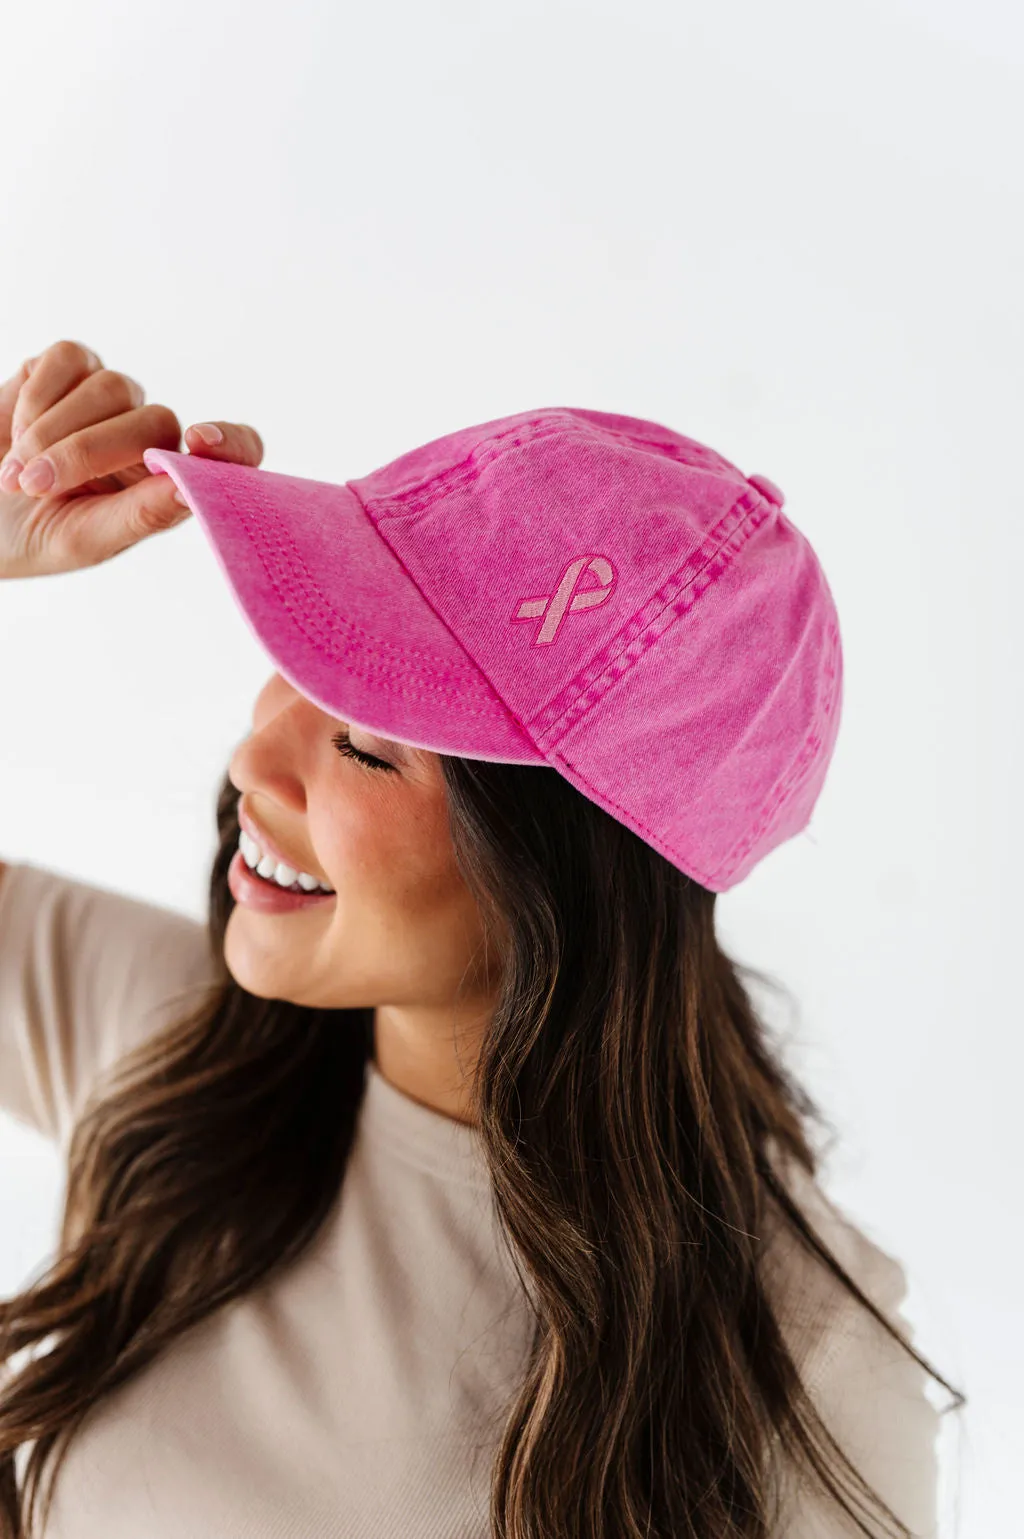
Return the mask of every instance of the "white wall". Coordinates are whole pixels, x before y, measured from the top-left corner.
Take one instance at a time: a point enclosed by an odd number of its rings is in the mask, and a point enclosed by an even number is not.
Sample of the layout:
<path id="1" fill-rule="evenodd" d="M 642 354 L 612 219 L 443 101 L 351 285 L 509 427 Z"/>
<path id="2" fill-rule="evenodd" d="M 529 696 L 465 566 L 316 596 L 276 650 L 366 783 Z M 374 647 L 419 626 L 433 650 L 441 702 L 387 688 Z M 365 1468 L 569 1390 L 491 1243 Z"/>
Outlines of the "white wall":
<path id="1" fill-rule="evenodd" d="M 945 1536 L 976 1539 L 1015 1529 L 1014 1460 L 1024 1434 L 1019 1278 L 1021 1015 L 1014 986 L 1020 924 L 1022 377 L 1022 13 L 1000 0 L 856 0 L 856 4 L 528 0 L 513 6 L 454 4 L 153 4 L 52 0 L 4 16 L 0 378 L 59 337 L 81 339 L 190 423 L 210 416 L 254 423 L 265 438 L 265 468 L 343 481 L 454 427 L 543 404 L 583 405 L 653 417 L 701 439 L 784 488 L 787 511 L 818 549 L 838 602 L 846 653 L 845 712 L 836 755 L 813 825 L 719 901 L 723 933 L 736 955 L 778 977 L 796 1000 L 794 1060 L 840 1132 L 830 1190 L 909 1269 L 921 1350 L 970 1397 L 958 1446 L 951 1415 Z M 213 791 L 270 667 L 235 608 L 198 527 L 193 521 L 88 573 L 4 585 L 0 595 L 0 851 L 201 915 L 214 830 Z M 42 1263 L 53 1234 L 61 1174 L 49 1146 L 7 1120 L 0 1128 L 0 1290 L 11 1291 Z"/>

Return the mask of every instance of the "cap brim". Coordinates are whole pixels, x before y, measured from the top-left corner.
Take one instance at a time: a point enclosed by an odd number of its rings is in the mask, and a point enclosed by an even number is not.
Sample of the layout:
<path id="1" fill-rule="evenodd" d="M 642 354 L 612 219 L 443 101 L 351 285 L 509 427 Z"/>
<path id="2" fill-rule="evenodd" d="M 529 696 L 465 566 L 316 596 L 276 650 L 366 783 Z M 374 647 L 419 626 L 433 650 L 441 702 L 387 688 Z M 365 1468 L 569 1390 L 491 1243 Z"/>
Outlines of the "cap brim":
<path id="1" fill-rule="evenodd" d="M 209 541 L 245 621 L 284 678 L 328 714 L 417 747 L 492 761 L 544 764 L 544 758 L 393 553 L 350 486 L 297 477 L 153 447 L 142 456 L 150 472 L 170 474 Z"/>

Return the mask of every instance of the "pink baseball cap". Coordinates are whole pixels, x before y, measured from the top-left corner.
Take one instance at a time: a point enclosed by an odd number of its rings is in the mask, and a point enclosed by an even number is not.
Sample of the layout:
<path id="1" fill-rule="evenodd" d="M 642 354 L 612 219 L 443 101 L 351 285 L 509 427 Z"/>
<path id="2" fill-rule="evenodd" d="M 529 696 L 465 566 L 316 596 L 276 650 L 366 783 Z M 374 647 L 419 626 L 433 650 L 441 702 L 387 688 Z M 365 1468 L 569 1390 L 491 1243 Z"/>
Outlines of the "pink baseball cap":
<path id="1" fill-rule="evenodd" d="M 587 408 L 549 407 L 486 421 L 430 441 L 364 476 L 336 484 L 151 447 L 143 456 L 148 470 L 171 475 L 207 536 L 244 617 L 282 676 L 326 713 L 385 736 L 443 754 L 550 767 L 692 878 L 718 893 L 735 885 L 771 850 L 807 827 L 832 754 L 841 710 L 842 662 L 838 619 L 829 585 L 809 542 L 782 511 L 783 493 L 764 475 L 745 476 L 719 453 L 656 422 Z"/>

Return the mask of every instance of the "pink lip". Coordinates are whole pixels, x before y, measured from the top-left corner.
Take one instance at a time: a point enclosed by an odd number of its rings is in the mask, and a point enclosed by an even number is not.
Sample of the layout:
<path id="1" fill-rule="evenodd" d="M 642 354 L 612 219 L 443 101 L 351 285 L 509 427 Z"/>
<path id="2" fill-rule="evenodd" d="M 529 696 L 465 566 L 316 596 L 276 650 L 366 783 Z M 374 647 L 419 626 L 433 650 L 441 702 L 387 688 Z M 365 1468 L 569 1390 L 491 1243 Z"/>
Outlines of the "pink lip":
<path id="1" fill-rule="evenodd" d="M 227 878 L 229 889 L 238 904 L 263 913 L 285 913 L 334 900 L 335 894 L 315 890 L 309 893 L 289 891 L 259 877 L 248 867 L 240 850 L 236 850 L 228 869 Z"/>
<path id="2" fill-rule="evenodd" d="M 238 820 L 241 828 L 258 844 L 262 853 L 271 856 L 275 861 L 283 863 L 297 871 L 305 871 L 321 880 L 327 881 L 307 866 L 301 864 L 292 856 L 284 852 L 273 843 L 240 802 L 237 811 Z"/>

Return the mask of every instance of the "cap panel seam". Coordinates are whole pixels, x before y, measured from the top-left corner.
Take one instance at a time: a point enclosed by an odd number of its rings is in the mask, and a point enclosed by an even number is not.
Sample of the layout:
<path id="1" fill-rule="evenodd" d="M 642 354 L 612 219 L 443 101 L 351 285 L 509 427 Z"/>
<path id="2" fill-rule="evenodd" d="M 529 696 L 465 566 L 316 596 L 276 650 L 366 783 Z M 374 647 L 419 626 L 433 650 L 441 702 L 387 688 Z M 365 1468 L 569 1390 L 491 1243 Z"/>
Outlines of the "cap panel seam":
<path id="1" fill-rule="evenodd" d="M 460 487 L 476 477 L 479 471 L 503 453 L 521 443 L 548 436 L 557 431 L 565 431 L 565 423 L 536 418 L 506 429 L 496 435 L 483 439 L 480 447 L 474 447 L 453 466 L 447 466 L 400 492 L 377 497 L 360 496 L 367 513 L 379 509 L 379 517 L 400 517 L 422 512 L 444 493 Z M 352 480 L 370 479 L 357 477 Z"/>
<path id="2" fill-rule="evenodd" d="M 687 856 L 690 872 L 696 880 L 709 887 L 726 875 L 730 866 L 734 869 L 767 829 L 772 817 L 780 808 L 787 793 L 795 788 L 813 762 L 813 755 L 821 743 L 821 728 L 830 715 L 835 701 L 834 687 L 829 696 L 829 704 L 811 729 L 793 760 L 774 785 L 753 826 L 719 863 L 714 872 L 704 872 Z M 597 786 L 561 750 L 555 749 L 550 754 L 551 762 L 564 767 L 586 790 L 586 794 L 617 816 L 674 863 L 680 859 L 677 850 L 659 833 Z M 830 646 L 826 675 L 830 680 L 834 677 L 835 644 L 839 640 L 832 625 L 829 631 Z"/>
<path id="3" fill-rule="evenodd" d="M 621 680 L 665 633 L 729 567 L 756 529 L 779 512 L 774 504 L 754 490 L 742 493 L 680 568 L 670 576 L 602 649 L 530 719 L 528 730 L 545 753 L 597 705 L 610 688 Z"/>
<path id="4" fill-rule="evenodd" d="M 836 666 L 839 642 L 838 629 L 834 621 L 829 623 L 826 634 L 826 648 L 823 669 L 824 682 L 818 711 L 807 737 L 791 763 L 768 793 L 752 829 L 735 843 L 722 858 L 712 879 L 718 879 L 726 871 L 739 865 L 756 842 L 767 832 L 782 810 L 786 798 L 798 789 L 816 762 L 814 757 L 820 747 L 836 703 L 838 670 Z"/>
<path id="5" fill-rule="evenodd" d="M 610 434 L 627 447 L 651 448 L 670 454 L 675 463 L 685 465 L 706 476 L 729 481 L 734 479 L 698 462 L 684 460 L 680 447 L 662 440 L 632 436 L 620 430 L 559 418 L 554 421 L 544 417 L 519 424 L 484 440 L 455 465 L 447 467 L 411 487 L 390 495 L 362 498 L 364 506 L 375 517 L 410 517 L 423 512 L 443 494 L 459 489 L 478 477 L 481 470 L 514 447 L 558 434 L 593 440 L 596 434 Z"/>

